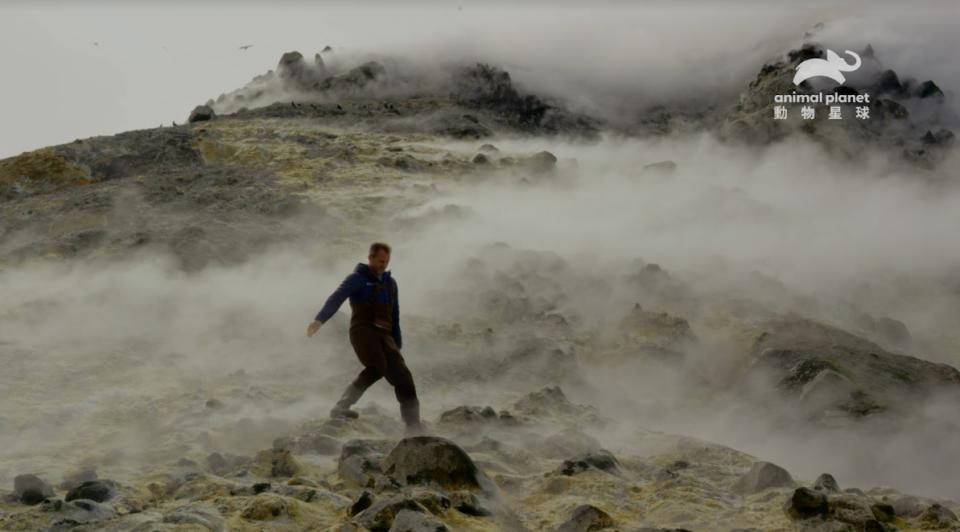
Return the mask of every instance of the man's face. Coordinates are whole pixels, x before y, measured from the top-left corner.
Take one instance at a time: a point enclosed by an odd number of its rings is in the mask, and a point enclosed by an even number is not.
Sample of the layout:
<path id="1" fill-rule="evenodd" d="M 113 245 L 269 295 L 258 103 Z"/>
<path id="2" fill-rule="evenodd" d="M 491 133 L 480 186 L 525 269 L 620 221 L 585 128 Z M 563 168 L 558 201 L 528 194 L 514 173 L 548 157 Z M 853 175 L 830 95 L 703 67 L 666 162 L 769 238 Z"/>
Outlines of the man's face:
<path id="1" fill-rule="evenodd" d="M 384 250 L 378 250 L 375 255 L 368 257 L 370 268 L 379 274 L 385 271 L 390 259 L 389 253 Z"/>

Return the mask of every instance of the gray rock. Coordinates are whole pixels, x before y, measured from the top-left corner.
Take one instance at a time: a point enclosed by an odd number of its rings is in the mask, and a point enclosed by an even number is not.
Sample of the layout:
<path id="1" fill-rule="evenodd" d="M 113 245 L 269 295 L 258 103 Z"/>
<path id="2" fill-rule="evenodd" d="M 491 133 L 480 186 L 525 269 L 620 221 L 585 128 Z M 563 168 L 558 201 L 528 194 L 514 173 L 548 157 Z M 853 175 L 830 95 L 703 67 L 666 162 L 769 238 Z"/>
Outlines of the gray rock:
<path id="1" fill-rule="evenodd" d="M 920 523 L 925 527 L 932 529 L 952 529 L 960 526 L 960 522 L 955 514 L 950 510 L 937 503 L 935 503 L 922 512 L 919 518 Z"/>
<path id="2" fill-rule="evenodd" d="M 381 465 L 384 455 L 393 446 L 393 442 L 389 440 L 356 439 L 347 441 L 342 447 L 338 463 L 338 475 L 349 485 L 365 488 L 374 487 L 380 477 L 383 477 Z"/>
<path id="3" fill-rule="evenodd" d="M 38 504 L 47 498 L 55 496 L 52 486 L 37 476 L 32 474 L 23 474 L 15 477 L 14 482 L 14 494 L 23 504 L 32 505 Z"/>
<path id="4" fill-rule="evenodd" d="M 812 383 L 824 372 L 831 372 L 822 377 L 824 388 L 828 389 L 849 381 L 844 390 L 853 390 L 846 396 L 841 393 L 829 407 L 853 417 L 861 417 L 883 412 L 905 412 L 933 390 L 941 389 L 960 393 L 960 371 L 950 366 L 888 352 L 876 344 L 841 330 L 816 322 L 792 316 L 770 319 L 760 327 L 752 350 L 756 361 L 749 369 L 747 377 L 751 384 L 769 384 L 771 374 L 775 380 L 774 392 L 784 397 L 795 397 L 813 393 L 808 386 L 821 387 Z M 762 400 L 770 400 L 769 395 L 761 395 Z M 783 402 L 786 408 L 795 403 Z"/>
<path id="5" fill-rule="evenodd" d="M 432 513 L 436 515 L 440 515 L 452 506 L 451 498 L 442 493 L 428 489 L 414 488 L 408 496 L 423 506 Z"/>
<path id="6" fill-rule="evenodd" d="M 198 525 L 210 531 L 215 532 L 225 530 L 225 522 L 219 510 L 214 506 L 208 504 L 198 503 L 190 503 L 165 514 L 163 518 L 163 523 L 170 523 L 180 525 Z"/>
<path id="7" fill-rule="evenodd" d="M 51 523 L 53 528 L 63 527 L 66 528 L 81 524 L 90 524 L 112 519 L 117 516 L 116 510 L 104 504 L 88 499 L 78 499 L 65 503 L 62 509 L 64 513 L 63 517 Z"/>
<path id="8" fill-rule="evenodd" d="M 444 438 L 433 436 L 416 436 L 401 440 L 382 462 L 383 471 L 404 485 L 434 484 L 446 489 L 481 489 L 481 473 L 467 453 L 454 443 Z"/>
<path id="9" fill-rule="evenodd" d="M 733 488 L 736 492 L 747 495 L 759 492 L 770 488 L 793 487 L 795 484 L 790 474 L 784 469 L 774 464 L 760 461 L 753 464 L 750 470 L 737 481 Z"/>
<path id="10" fill-rule="evenodd" d="M 642 173 L 661 174 L 671 174 L 677 169 L 677 165 L 674 161 L 668 160 L 661 161 L 644 165 L 641 170 Z"/>
<path id="11" fill-rule="evenodd" d="M 920 499 L 916 497 L 907 495 L 909 496 L 903 496 L 893 500 L 891 504 L 893 507 L 897 516 L 906 517 L 914 517 L 919 515 L 924 511 L 926 504 Z"/>
<path id="12" fill-rule="evenodd" d="M 354 517 L 355 522 L 374 532 L 384 532 L 389 530 L 393 523 L 396 517 L 401 511 L 406 510 L 426 514 L 428 510 L 414 500 L 401 495 L 394 495 L 377 501 Z"/>
<path id="13" fill-rule="evenodd" d="M 867 497 L 844 493 L 840 495 L 828 497 L 828 503 L 829 513 L 837 520 L 863 527 L 866 523 L 875 519 L 873 511 L 871 507 L 872 501 Z"/>
<path id="14" fill-rule="evenodd" d="M 486 165 L 490 163 L 489 159 L 486 155 L 482 153 L 478 153 L 472 160 L 473 163 L 477 165 Z"/>
<path id="15" fill-rule="evenodd" d="M 582 505 L 575 508 L 570 518 L 557 528 L 557 532 L 585 532 L 598 530 L 615 527 L 615 523 L 611 516 L 602 510 L 592 505 Z"/>
<path id="16" fill-rule="evenodd" d="M 397 514 L 388 532 L 446 532 L 448 529 L 444 523 L 429 515 L 416 511 L 404 509 Z"/>
<path id="17" fill-rule="evenodd" d="M 828 473 L 822 473 L 816 480 L 814 484 L 814 489 L 820 491 L 831 493 L 836 493 L 840 491 L 839 485 L 833 476 Z"/>
<path id="18" fill-rule="evenodd" d="M 550 172 L 555 169 L 557 161 L 557 157 L 548 151 L 542 151 L 535 154 L 528 159 L 527 162 L 528 167 L 532 170 L 539 173 L 545 173 Z"/>

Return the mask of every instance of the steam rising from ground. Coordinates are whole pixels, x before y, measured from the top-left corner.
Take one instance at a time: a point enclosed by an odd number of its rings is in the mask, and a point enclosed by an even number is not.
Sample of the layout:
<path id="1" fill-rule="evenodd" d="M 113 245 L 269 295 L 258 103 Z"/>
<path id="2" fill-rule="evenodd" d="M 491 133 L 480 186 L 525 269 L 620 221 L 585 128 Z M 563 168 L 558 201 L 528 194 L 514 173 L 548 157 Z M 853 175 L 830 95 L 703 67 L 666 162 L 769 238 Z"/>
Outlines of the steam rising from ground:
<path id="1" fill-rule="evenodd" d="M 423 215 L 456 204 L 460 218 L 399 228 L 389 219 L 371 230 L 396 246 L 391 267 L 399 281 L 406 356 L 416 378 L 460 355 L 437 347 L 434 325 L 478 316 L 477 300 L 466 287 L 477 272 L 468 259 L 488 260 L 480 250 L 498 240 L 514 248 L 553 252 L 569 266 L 549 273 L 561 288 L 525 286 L 532 296 L 561 302 L 557 309 L 587 331 L 604 331 L 635 303 L 687 317 L 702 341 L 681 367 L 637 366 L 611 373 L 585 365 L 585 386 L 566 391 L 576 399 L 592 403 L 624 424 L 701 436 L 780 463 L 802 479 L 832 471 L 847 485 L 889 484 L 903 490 L 957 497 L 948 481 L 960 474 L 956 447 L 947 444 L 960 428 L 958 414 L 939 401 L 901 427 L 865 425 L 856 430 L 828 431 L 797 423 L 784 426 L 728 389 L 747 357 L 732 339 L 706 325 L 707 317 L 730 302 L 747 299 L 779 313 L 799 309 L 809 317 L 849 326 L 848 307 L 902 320 L 915 336 L 913 355 L 960 365 L 960 341 L 954 329 L 960 310 L 959 252 L 954 229 L 960 225 L 960 189 L 948 178 L 960 168 L 955 157 L 939 174 L 921 176 L 883 167 L 879 156 L 857 165 L 831 162 L 815 145 L 792 141 L 757 150 L 726 146 L 706 136 L 661 142 L 609 139 L 596 144 L 496 141 L 503 153 L 549 149 L 560 157 L 557 176 L 495 175 L 438 184 L 441 194 L 423 205 Z M 322 241 L 277 248 L 239 267 L 214 267 L 189 275 L 178 272 L 167 257 L 152 255 L 108 265 L 42 266 L 0 271 L 0 354 L 5 370 L 0 378 L 0 482 L 27 470 L 59 472 L 90 463 L 119 468 L 172 461 L 192 447 L 250 453 L 305 420 L 323 415 L 359 367 L 345 339 L 345 320 L 339 316 L 310 340 L 303 331 L 327 295 L 362 256 L 330 257 Z M 529 389 L 448 382 L 434 388 L 419 381 L 426 419 L 451 406 L 476 402 L 502 407 Z M 619 288 L 638 260 L 658 263 L 691 290 L 692 301 L 639 301 Z M 396 408 L 388 386 L 379 382 L 363 401 Z M 668 159 L 678 162 L 674 174 L 643 170 L 643 165 Z M 605 443 L 629 445 L 613 433 L 596 435 Z M 455 143 L 446 148 L 472 152 L 477 146 Z M 705 398 L 704 375 L 718 389 Z M 210 398 L 226 406 L 209 407 Z"/>

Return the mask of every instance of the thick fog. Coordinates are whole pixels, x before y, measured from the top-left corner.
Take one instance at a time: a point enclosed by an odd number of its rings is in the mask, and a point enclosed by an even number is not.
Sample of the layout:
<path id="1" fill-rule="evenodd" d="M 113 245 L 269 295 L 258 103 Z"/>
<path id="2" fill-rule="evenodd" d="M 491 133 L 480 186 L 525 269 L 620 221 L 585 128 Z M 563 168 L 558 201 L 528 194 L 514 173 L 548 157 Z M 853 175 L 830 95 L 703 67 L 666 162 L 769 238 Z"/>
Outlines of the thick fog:
<path id="1" fill-rule="evenodd" d="M 479 259 L 487 270 L 514 271 L 517 266 L 488 254 L 490 245 L 501 241 L 514 249 L 553 253 L 567 265 L 557 269 L 531 256 L 525 267 L 542 268 L 547 284 L 525 284 L 529 297 L 547 300 L 586 331 L 605 331 L 634 304 L 686 317 L 702 341 L 680 368 L 638 367 L 632 372 L 584 366 L 584 386 L 566 390 L 574 399 L 592 403 L 624 425 L 701 436 L 780 463 L 804 479 L 829 470 L 850 485 L 891 485 L 921 493 L 948 495 L 958 462 L 955 447 L 946 444 L 959 428 L 955 410 L 934 402 L 928 415 L 896 427 L 867 424 L 836 432 L 802 424 L 786 425 L 730 391 L 749 355 L 703 325 L 712 311 L 737 298 L 756 301 L 775 312 L 795 311 L 841 326 L 851 325 L 838 309 L 848 305 L 903 321 L 914 335 L 913 355 L 958 365 L 954 327 L 960 308 L 956 274 L 960 259 L 954 229 L 960 222 L 960 190 L 950 181 L 934 183 L 869 162 L 859 165 L 833 162 L 814 145 L 793 141 L 758 150 L 726 146 L 707 135 L 663 142 L 610 139 L 590 144 L 501 141 L 498 148 L 509 153 L 549 148 L 560 157 L 557 177 L 521 184 L 518 175 L 499 175 L 439 185 L 440 194 L 403 218 L 430 223 L 398 225 L 384 219 L 379 233 L 395 246 L 391 268 L 399 281 L 406 356 L 416 376 L 462 356 L 434 343 L 434 325 L 488 319 L 477 305 L 479 291 L 501 289 L 469 259 Z M 244 265 L 184 274 L 169 257 L 152 254 L 110 265 L 47 266 L 5 270 L 1 275 L 3 334 L 8 359 L 2 401 L 4 477 L 26 468 L 67 468 L 83 462 L 168 460 L 191 445 L 251 452 L 310 417 L 322 416 L 358 367 L 346 339 L 343 315 L 309 339 L 303 331 L 326 297 L 365 254 L 332 257 L 325 253 L 328 235 L 296 246 L 277 246 Z M 426 418 L 459 404 L 491 404 L 501 407 L 528 391 L 507 373 L 500 382 L 420 384 Z M 634 291 L 617 289 L 623 277 L 636 272 L 638 260 L 658 264 L 691 292 L 687 301 L 644 300 Z M 365 400 L 394 409 L 388 386 L 380 383 Z M 664 160 L 678 162 L 671 176 L 642 170 L 643 165 Z M 483 365 L 511 348 L 501 345 L 473 363 Z M 231 407 L 211 413 L 203 404 L 214 397 Z M 711 380 L 715 396 L 705 402 L 701 379 Z M 445 148 L 470 154 L 475 144 L 450 144 Z M 435 217 L 451 204 L 457 206 L 456 218 Z M 596 435 L 611 445 L 618 441 L 615 433 Z M 955 159 L 943 170 L 948 176 L 958 168 Z"/>
<path id="2" fill-rule="evenodd" d="M 627 446 L 630 427 L 700 436 L 781 464 L 802 480 L 830 471 L 846 486 L 890 485 L 909 493 L 958 497 L 960 418 L 949 395 L 896 426 L 857 425 L 845 431 L 788 423 L 744 400 L 732 388 L 748 360 L 739 343 L 712 328 L 710 319 L 729 302 L 749 300 L 777 314 L 793 311 L 842 327 L 855 326 L 847 308 L 902 321 L 914 337 L 908 355 L 959 366 L 960 269 L 960 158 L 955 151 L 936 171 L 890 165 L 884 153 L 868 153 L 858 162 L 836 161 L 815 144 L 793 139 L 761 148 L 728 145 L 706 133 L 654 141 L 606 137 L 596 142 L 491 139 L 504 154 L 551 150 L 559 159 L 556 175 L 546 180 L 520 172 L 437 182 L 439 193 L 398 222 L 387 218 L 370 229 L 395 247 L 390 268 L 399 281 L 405 356 L 416 377 L 463 355 L 434 340 L 436 325 L 471 321 L 483 289 L 504 289 L 476 267 L 509 272 L 517 265 L 489 256 L 490 245 L 555 254 L 562 267 L 519 256 L 520 267 L 541 269 L 546 282 L 525 284 L 529 297 L 544 299 L 583 331 L 604 335 L 634 304 L 684 317 L 702 340 L 678 367 L 584 368 L 582 384 L 564 391 L 620 422 L 624 430 L 594 435 L 606 444 Z M 799 42 L 804 31 L 825 20 L 824 35 L 857 49 L 867 42 L 898 72 L 936 81 L 949 95 L 960 85 L 960 69 L 950 55 L 958 43 L 946 2 L 909 9 L 856 2 L 837 7 L 829 3 L 664 4 L 641 7 L 561 8 L 431 4 L 401 9 L 377 4 L 361 9 L 292 4 L 268 11 L 249 5 L 129 7 L 110 2 L 95 5 L 13 4 L 0 8 L 0 57 L 17 82 L 3 85 L 0 156 L 93 135 L 183 121 L 192 106 L 240 86 L 274 65 L 283 51 L 299 50 L 308 56 L 328 44 L 345 53 L 405 53 L 423 62 L 481 59 L 502 66 L 529 90 L 545 92 L 604 117 L 676 98 L 732 99 L 763 62 Z M 113 467 L 116 478 L 145 464 L 167 464 L 196 449 L 252 453 L 307 419 L 322 418 L 359 366 L 346 340 L 345 311 L 310 339 L 303 333 L 328 294 L 366 253 L 363 245 L 347 256 L 328 253 L 336 227 L 316 226 L 317 240 L 273 246 L 245 264 L 184 273 L 170 256 L 149 252 L 115 263 L 46 264 L 0 270 L 0 342 L 5 366 L 0 382 L 0 484 L 25 471 L 65 472 L 85 464 Z M 528 390 L 506 375 L 501 384 L 425 381 L 419 388 L 426 420 L 461 403 L 505 406 Z M 639 262 L 659 264 L 689 295 L 684 301 L 656 299 L 618 290 L 623 277 L 636 272 Z M 393 395 L 382 381 L 362 400 L 394 413 Z M 652 171 L 643 166 L 669 159 L 678 165 L 672 173 Z M 447 143 L 442 148 L 473 154 L 477 143 Z M 511 348 L 500 343 L 490 357 Z"/>

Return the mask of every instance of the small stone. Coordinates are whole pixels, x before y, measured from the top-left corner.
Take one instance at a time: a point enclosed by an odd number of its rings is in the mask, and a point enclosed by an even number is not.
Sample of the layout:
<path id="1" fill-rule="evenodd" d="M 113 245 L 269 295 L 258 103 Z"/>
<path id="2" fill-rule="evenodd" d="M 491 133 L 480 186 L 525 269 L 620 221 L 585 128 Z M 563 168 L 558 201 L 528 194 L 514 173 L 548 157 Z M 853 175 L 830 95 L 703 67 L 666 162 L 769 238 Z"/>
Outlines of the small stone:
<path id="1" fill-rule="evenodd" d="M 398 512 L 388 532 L 446 532 L 448 529 L 445 524 L 430 515 L 415 511 L 405 509 Z"/>
<path id="2" fill-rule="evenodd" d="M 373 501 L 372 496 L 370 492 L 365 490 L 361 494 L 355 502 L 351 506 L 349 512 L 351 516 L 356 515 L 366 509 L 370 507 Z"/>
<path id="3" fill-rule="evenodd" d="M 885 503 L 874 503 L 871 507 L 874 517 L 881 522 L 892 522 L 896 516 L 895 508 L 891 504 Z"/>
<path id="4" fill-rule="evenodd" d="M 484 506 L 480 499 L 475 493 L 465 490 L 450 493 L 450 501 L 452 506 L 461 513 L 468 515 L 480 517 L 484 516 L 488 516 L 493 513 Z"/>
<path id="5" fill-rule="evenodd" d="M 615 523 L 611 516 L 602 510 L 592 505 L 582 505 L 575 508 L 570 519 L 561 525 L 556 532 L 585 532 L 598 530 L 615 527 Z"/>
<path id="6" fill-rule="evenodd" d="M 569 460 L 565 460 L 559 470 L 560 473 L 567 476 L 571 476 L 593 468 L 612 474 L 619 474 L 620 465 L 616 458 L 609 452 L 601 449 L 597 451 L 584 454 Z"/>
<path id="7" fill-rule="evenodd" d="M 480 165 L 485 165 L 490 163 L 489 159 L 486 155 L 482 153 L 478 153 L 472 160 L 473 164 Z"/>

